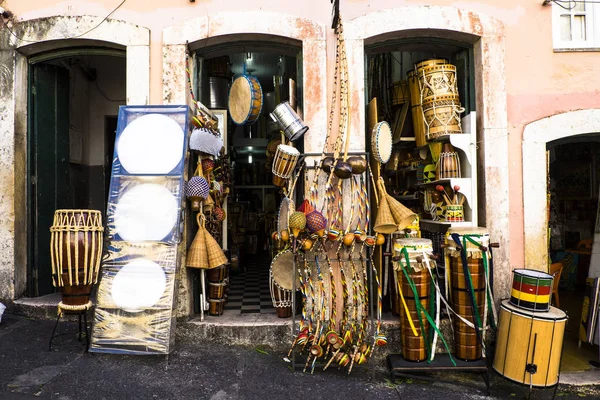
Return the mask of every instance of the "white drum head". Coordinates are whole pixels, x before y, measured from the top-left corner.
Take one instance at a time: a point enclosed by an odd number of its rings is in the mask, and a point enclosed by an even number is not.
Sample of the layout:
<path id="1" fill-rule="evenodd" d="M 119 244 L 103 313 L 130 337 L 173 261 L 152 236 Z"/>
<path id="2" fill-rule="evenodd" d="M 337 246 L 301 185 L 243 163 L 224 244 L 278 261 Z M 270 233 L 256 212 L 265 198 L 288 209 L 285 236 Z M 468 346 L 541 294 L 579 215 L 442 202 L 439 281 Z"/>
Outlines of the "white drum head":
<path id="1" fill-rule="evenodd" d="M 168 188 L 158 184 L 139 184 L 128 189 L 118 201 L 115 209 L 114 218 L 116 233 L 124 240 L 132 242 L 149 241 L 160 241 L 168 235 L 176 224 L 179 210 L 176 198 Z"/>
<path id="2" fill-rule="evenodd" d="M 111 295 L 115 304 L 122 309 L 129 312 L 140 312 L 155 305 L 160 299 L 164 293 L 166 286 L 166 276 L 161 266 L 151 260 L 143 259 L 138 259 L 129 263 L 119 270 L 113 279 Z"/>
<path id="3" fill-rule="evenodd" d="M 117 155 L 123 168 L 130 174 L 168 174 L 180 163 L 183 156 L 184 140 L 184 132 L 178 123 L 170 117 L 160 114 L 147 114 L 136 119 L 128 124 L 119 137 L 117 144 Z"/>
<path id="4" fill-rule="evenodd" d="M 373 143 L 373 155 L 379 162 L 384 164 L 388 162 L 391 156 L 392 150 L 392 135 L 391 128 L 388 122 L 382 121 L 375 125 L 373 129 L 372 135 Z"/>
<path id="5" fill-rule="evenodd" d="M 291 146 L 282 144 L 279 144 L 278 147 L 278 151 L 288 154 L 293 155 L 299 155 L 300 153 L 297 149 Z"/>

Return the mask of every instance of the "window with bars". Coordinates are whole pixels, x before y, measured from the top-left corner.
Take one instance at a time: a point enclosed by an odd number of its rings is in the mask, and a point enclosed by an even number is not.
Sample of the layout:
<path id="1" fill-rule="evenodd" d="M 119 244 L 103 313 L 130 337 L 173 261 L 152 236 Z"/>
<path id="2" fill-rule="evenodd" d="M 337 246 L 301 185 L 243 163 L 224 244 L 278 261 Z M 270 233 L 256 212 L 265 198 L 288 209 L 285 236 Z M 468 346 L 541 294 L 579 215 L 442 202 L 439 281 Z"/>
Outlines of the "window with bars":
<path id="1" fill-rule="evenodd" d="M 600 3 L 596 2 L 573 0 L 567 1 L 558 1 L 553 3 L 552 19 L 553 43 L 554 50 L 564 50 L 591 49 L 600 48 Z"/>

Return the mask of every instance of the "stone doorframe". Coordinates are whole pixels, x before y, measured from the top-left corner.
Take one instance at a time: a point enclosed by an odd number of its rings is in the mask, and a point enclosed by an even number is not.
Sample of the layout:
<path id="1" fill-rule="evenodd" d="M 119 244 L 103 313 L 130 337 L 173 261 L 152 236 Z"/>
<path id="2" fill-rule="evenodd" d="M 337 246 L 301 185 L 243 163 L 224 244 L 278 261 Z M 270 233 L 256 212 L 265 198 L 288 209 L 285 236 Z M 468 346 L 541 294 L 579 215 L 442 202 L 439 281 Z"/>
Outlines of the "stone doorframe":
<path id="1" fill-rule="evenodd" d="M 508 157 L 507 106 L 505 80 L 505 47 L 504 26 L 499 20 L 483 14 L 459 8 L 436 6 L 409 6 L 383 10 L 361 16 L 346 22 L 344 28 L 347 45 L 351 94 L 352 142 L 364 145 L 365 109 L 365 46 L 393 39 L 417 37 L 430 37 L 449 38 L 473 44 L 475 63 L 476 115 L 479 173 L 478 198 L 483 200 L 479 205 L 479 225 L 487 227 L 493 241 L 500 243 L 500 248 L 494 251 L 494 289 L 496 300 L 507 296 L 510 279 L 509 246 L 510 230 L 508 192 Z"/>
<path id="2" fill-rule="evenodd" d="M 188 104 L 189 93 L 185 67 L 187 42 L 193 49 L 218 43 L 231 42 L 242 39 L 251 40 L 266 40 L 284 43 L 290 39 L 301 42 L 303 62 L 303 120 L 311 128 L 304 136 L 304 147 L 306 153 L 321 152 L 325 140 L 327 109 L 327 80 L 326 27 L 308 19 L 275 12 L 257 11 L 239 11 L 218 13 L 185 21 L 164 29 L 163 34 L 163 104 Z"/>
<path id="3" fill-rule="evenodd" d="M 523 166 L 524 243 L 525 247 L 525 267 L 538 270 L 547 271 L 548 259 L 548 222 L 546 150 L 549 142 L 568 137 L 585 134 L 600 132 L 600 109 L 585 109 L 558 114 L 529 123 L 524 127 L 522 148 Z"/>
<path id="4" fill-rule="evenodd" d="M 164 29 L 163 34 L 163 104 L 191 104 L 185 67 L 188 45 L 195 49 L 219 43 L 231 42 L 242 39 L 247 40 L 266 40 L 279 43 L 286 43 L 290 41 L 301 42 L 303 62 L 303 120 L 311 129 L 303 136 L 305 153 L 320 153 L 323 147 L 327 130 L 327 77 L 326 27 L 308 19 L 275 12 L 255 11 L 240 11 L 219 13 L 184 21 Z M 191 286 L 191 275 L 186 273 L 186 268 L 181 268 L 177 308 L 178 317 L 193 315 L 193 300 Z"/>
<path id="5" fill-rule="evenodd" d="M 149 55 L 150 33 L 149 29 L 121 21 L 108 19 L 102 22 L 102 17 L 90 16 L 51 16 L 16 22 L 12 28 L 14 35 L 6 29 L 0 30 L 0 155 L 0 191 L 2 198 L 0 209 L 0 299 L 13 300 L 19 298 L 25 293 L 27 282 L 27 239 L 28 235 L 27 216 L 27 109 L 28 87 L 28 57 L 45 52 L 74 47 L 101 47 L 125 50 L 127 59 L 126 74 L 126 86 L 127 104 L 147 104 L 149 97 L 149 82 L 150 60 Z M 76 33 L 91 31 L 76 39 L 67 39 Z"/>

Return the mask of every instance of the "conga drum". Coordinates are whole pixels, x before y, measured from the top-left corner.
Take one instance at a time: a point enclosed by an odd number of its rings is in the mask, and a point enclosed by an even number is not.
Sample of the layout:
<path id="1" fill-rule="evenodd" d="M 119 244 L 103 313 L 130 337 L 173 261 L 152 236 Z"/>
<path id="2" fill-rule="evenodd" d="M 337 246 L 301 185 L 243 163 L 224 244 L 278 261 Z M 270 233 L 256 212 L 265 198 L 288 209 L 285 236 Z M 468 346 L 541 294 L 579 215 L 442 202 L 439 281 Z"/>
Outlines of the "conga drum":
<path id="1" fill-rule="evenodd" d="M 510 301 L 511 304 L 522 309 L 533 311 L 548 311 L 550 306 L 550 300 L 553 284 L 553 276 L 543 272 L 535 270 L 523 269 L 515 269 L 513 272 L 513 280 Z"/>
<path id="2" fill-rule="evenodd" d="M 515 382 L 538 387 L 546 387 L 553 386 L 558 383 L 564 333 L 567 321 L 567 315 L 561 310 L 550 306 L 547 312 L 538 312 L 528 311 L 517 307 L 507 300 L 503 300 L 500 309 L 496 349 L 493 367 L 498 373 Z"/>
<path id="3" fill-rule="evenodd" d="M 236 125 L 252 124 L 257 121 L 262 109 L 263 101 L 263 97 L 262 88 L 257 78 L 249 75 L 241 75 L 235 79 L 229 91 L 228 108 L 232 120 Z"/>
<path id="4" fill-rule="evenodd" d="M 66 305 L 84 305 L 88 303 L 93 284 L 97 284 L 103 248 L 103 234 L 102 215 L 100 211 L 94 210 L 73 210 L 64 209 L 55 211 L 53 224 L 50 229 L 51 235 L 50 245 L 53 285 L 58 288 L 62 295 L 62 302 Z"/>
<path id="5" fill-rule="evenodd" d="M 478 227 L 458 228 L 450 227 L 447 232 L 446 241 L 446 256 L 449 261 L 447 270 L 450 289 L 451 303 L 453 311 L 472 324 L 476 325 L 477 318 L 483 325 L 486 297 L 486 276 L 483 258 L 488 255 L 479 246 L 489 247 L 489 235 L 486 229 Z M 458 318 L 454 318 L 453 322 L 454 328 L 455 356 L 460 359 L 470 361 L 480 359 L 482 355 L 482 345 L 480 337 L 483 337 L 484 331 L 480 325 L 480 336 L 476 330 Z M 451 237 L 452 233 L 458 233 L 461 245 L 466 253 L 467 267 L 463 266 L 460 249 Z M 474 309 L 471 296 L 471 289 L 476 303 Z"/>
<path id="6" fill-rule="evenodd" d="M 273 182 L 276 186 L 282 187 L 286 186 L 287 181 L 290 177 L 297 163 L 301 153 L 296 148 L 287 145 L 279 144 L 274 157 L 272 166 Z"/>
<path id="7" fill-rule="evenodd" d="M 429 312 L 431 289 L 431 275 L 429 270 L 435 267 L 435 262 L 428 258 L 433 252 L 432 240 L 428 239 L 416 238 L 394 239 L 394 256 L 399 257 L 400 261 L 395 266 L 398 285 L 398 295 L 400 299 L 400 319 L 402 354 L 403 358 L 409 361 L 424 361 L 431 355 L 427 353 L 427 348 L 431 347 L 429 335 L 429 323 L 423 311 Z M 418 333 L 416 337 L 410 323 Z M 409 260 L 408 266 L 406 260 L 407 255 Z"/>
<path id="8" fill-rule="evenodd" d="M 273 258 L 270 268 L 270 288 L 273 305 L 276 310 L 277 316 L 281 318 L 286 318 L 291 316 L 292 310 L 291 308 L 294 288 L 294 279 L 296 280 L 295 287 L 297 291 L 300 287 L 300 279 L 294 268 L 294 255 L 289 249 L 280 253 Z"/>

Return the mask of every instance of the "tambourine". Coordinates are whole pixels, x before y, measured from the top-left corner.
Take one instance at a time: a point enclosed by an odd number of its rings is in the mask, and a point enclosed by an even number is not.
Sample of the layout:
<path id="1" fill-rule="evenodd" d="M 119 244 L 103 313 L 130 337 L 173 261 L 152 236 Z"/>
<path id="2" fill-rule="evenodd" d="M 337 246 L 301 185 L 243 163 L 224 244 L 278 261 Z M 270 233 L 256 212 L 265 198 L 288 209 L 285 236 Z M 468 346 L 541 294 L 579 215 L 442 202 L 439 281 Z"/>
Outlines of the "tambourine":
<path id="1" fill-rule="evenodd" d="M 379 162 L 383 164 L 387 163 L 391 157 L 392 149 L 392 135 L 391 128 L 388 122 L 383 121 L 376 124 L 372 130 L 371 141 L 372 152 L 375 159 Z"/>
<path id="2" fill-rule="evenodd" d="M 280 288 L 284 290 L 290 291 L 294 290 L 294 276 L 295 278 L 295 289 L 299 290 L 301 285 L 300 278 L 298 274 L 294 272 L 294 255 L 289 249 L 278 254 L 273 260 L 271 266 L 271 273 L 275 284 Z"/>

